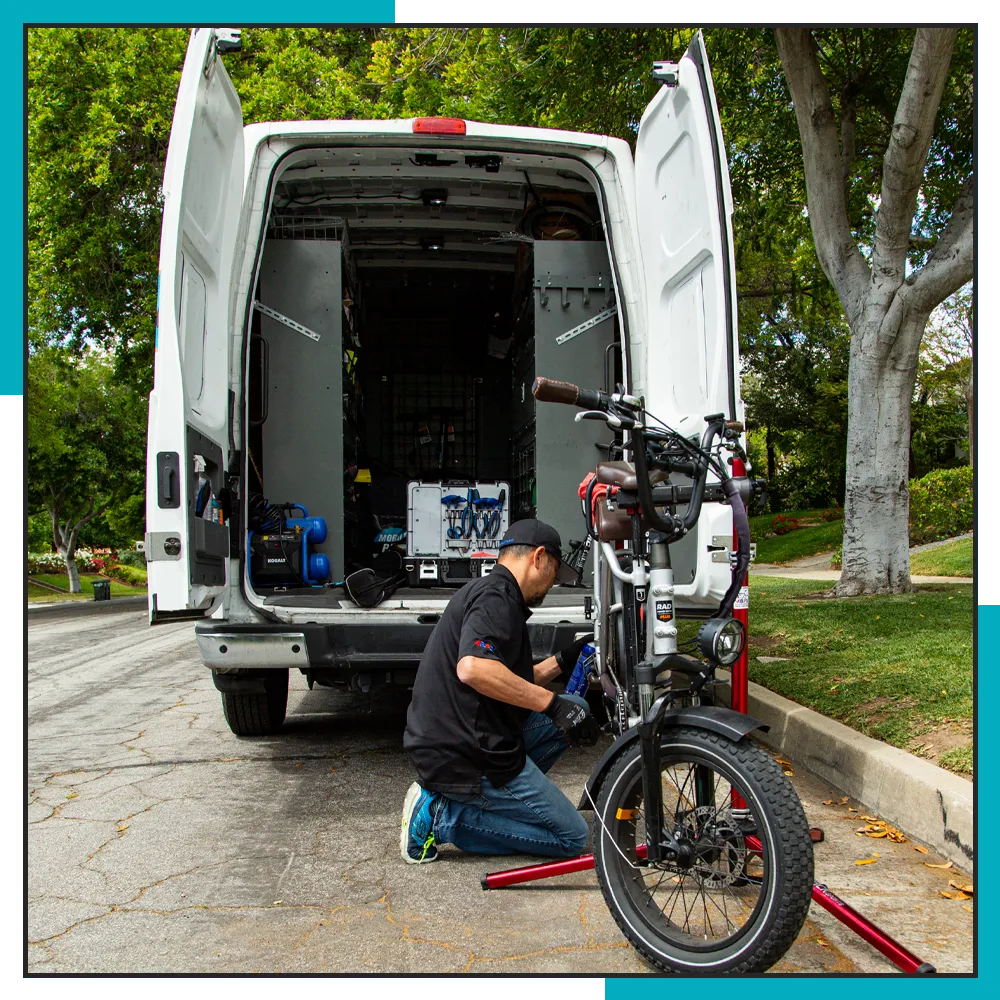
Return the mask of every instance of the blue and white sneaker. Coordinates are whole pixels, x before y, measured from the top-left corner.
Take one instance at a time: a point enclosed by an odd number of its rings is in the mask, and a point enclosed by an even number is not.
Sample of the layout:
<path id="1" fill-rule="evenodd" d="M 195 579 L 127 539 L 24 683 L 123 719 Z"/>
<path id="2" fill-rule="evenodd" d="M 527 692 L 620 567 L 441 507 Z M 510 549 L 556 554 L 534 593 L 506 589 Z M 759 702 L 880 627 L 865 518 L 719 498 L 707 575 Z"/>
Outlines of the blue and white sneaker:
<path id="1" fill-rule="evenodd" d="M 409 788 L 404 800 L 401 825 L 400 850 L 403 860 L 410 864 L 420 864 L 435 861 L 438 856 L 433 829 L 433 818 L 431 806 L 437 797 L 436 793 L 425 790 L 415 781 Z"/>

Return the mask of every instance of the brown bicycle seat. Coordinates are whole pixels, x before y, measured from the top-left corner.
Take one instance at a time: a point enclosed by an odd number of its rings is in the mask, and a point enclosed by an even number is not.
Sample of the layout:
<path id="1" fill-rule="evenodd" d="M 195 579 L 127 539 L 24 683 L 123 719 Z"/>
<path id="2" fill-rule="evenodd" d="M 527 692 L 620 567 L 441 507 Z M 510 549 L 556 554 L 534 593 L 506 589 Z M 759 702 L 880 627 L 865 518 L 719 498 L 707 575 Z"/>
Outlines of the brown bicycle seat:
<path id="1" fill-rule="evenodd" d="M 599 463 L 597 467 L 597 479 L 599 483 L 607 485 L 616 485 L 629 492 L 637 491 L 637 478 L 633 464 L 621 461 Z"/>

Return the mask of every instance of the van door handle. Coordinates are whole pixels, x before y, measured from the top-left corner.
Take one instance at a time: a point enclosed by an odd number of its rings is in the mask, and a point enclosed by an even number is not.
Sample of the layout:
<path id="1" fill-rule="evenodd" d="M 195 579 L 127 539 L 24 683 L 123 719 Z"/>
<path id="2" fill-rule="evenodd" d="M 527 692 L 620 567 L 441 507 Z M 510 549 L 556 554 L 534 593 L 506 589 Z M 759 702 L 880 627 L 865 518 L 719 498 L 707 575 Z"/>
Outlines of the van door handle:
<path id="1" fill-rule="evenodd" d="M 156 459 L 157 469 L 157 491 L 158 507 L 165 509 L 178 508 L 180 504 L 179 473 L 179 454 L 175 452 L 159 452 Z"/>

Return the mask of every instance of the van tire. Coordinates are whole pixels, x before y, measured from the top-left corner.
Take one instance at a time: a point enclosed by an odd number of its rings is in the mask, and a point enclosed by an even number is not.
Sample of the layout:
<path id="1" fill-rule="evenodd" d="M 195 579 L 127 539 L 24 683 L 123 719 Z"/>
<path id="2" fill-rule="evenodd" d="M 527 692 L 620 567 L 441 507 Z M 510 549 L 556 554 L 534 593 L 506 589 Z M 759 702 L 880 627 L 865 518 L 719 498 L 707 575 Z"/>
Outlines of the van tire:
<path id="1" fill-rule="evenodd" d="M 268 670 L 264 677 L 265 693 L 222 692 L 223 712 L 231 731 L 238 736 L 256 736 L 271 735 L 280 731 L 286 714 L 289 678 L 289 670 Z"/>

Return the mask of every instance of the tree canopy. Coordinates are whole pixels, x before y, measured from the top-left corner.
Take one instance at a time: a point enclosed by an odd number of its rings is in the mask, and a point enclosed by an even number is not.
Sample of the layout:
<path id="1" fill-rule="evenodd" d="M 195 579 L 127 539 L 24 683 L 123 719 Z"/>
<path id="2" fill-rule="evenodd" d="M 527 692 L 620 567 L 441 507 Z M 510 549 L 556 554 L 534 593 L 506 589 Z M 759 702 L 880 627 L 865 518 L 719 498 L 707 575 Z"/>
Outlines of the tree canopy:
<path id="1" fill-rule="evenodd" d="M 33 349 L 53 344 L 77 356 L 96 344 L 108 350 L 115 378 L 142 395 L 151 388 L 162 176 L 174 103 L 188 32 L 177 28 L 32 28 L 28 33 L 29 338 Z M 634 143 L 643 110 L 659 85 L 649 75 L 654 59 L 679 60 L 691 40 L 692 28 L 552 27 L 530 28 L 254 28 L 243 30 L 243 50 L 223 57 L 243 103 L 244 121 L 442 115 L 612 134 Z M 843 468 L 847 434 L 843 374 L 851 334 L 841 301 L 816 252 L 797 118 L 774 36 L 770 30 L 717 28 L 705 31 L 733 182 L 740 345 L 745 361 L 749 423 L 770 435 L 776 470 Z M 812 34 L 830 97 L 849 233 L 863 257 L 875 244 L 884 166 L 915 33 L 912 29 L 832 29 Z M 925 265 L 972 173 L 973 36 L 959 31 L 932 133 L 906 254 L 908 270 Z M 784 388 L 764 376 L 778 367 L 789 379 Z M 818 486 L 841 495 L 843 475 Z"/>

